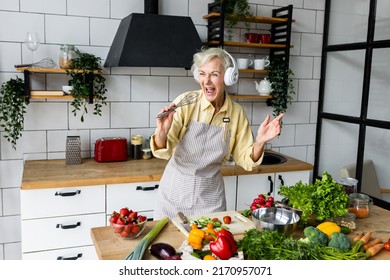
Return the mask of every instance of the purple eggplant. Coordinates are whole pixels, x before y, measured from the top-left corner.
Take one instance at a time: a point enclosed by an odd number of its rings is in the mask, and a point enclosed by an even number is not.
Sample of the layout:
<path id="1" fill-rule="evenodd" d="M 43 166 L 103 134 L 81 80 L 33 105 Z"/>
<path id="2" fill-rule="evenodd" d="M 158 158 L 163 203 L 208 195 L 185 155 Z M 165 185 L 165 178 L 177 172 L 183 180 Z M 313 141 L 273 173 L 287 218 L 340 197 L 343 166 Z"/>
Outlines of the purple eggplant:
<path id="1" fill-rule="evenodd" d="M 165 243 L 156 243 L 151 245 L 150 250 L 151 255 L 152 255 L 157 258 L 163 260 L 172 260 L 181 259 L 179 255 L 177 253 L 174 247 L 169 244 Z"/>

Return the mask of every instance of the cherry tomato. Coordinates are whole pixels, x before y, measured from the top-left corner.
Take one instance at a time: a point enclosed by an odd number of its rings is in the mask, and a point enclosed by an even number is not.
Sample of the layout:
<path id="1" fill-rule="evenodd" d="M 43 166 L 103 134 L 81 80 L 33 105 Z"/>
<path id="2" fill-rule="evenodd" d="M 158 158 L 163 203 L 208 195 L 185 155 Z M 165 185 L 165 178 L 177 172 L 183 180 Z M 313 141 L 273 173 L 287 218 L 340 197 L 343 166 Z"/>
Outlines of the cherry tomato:
<path id="1" fill-rule="evenodd" d="M 230 224 L 231 222 L 231 217 L 229 216 L 224 216 L 223 218 L 223 222 L 226 224 Z"/>
<path id="2" fill-rule="evenodd" d="M 384 249 L 388 251 L 390 251 L 390 238 L 389 241 L 384 244 Z"/>

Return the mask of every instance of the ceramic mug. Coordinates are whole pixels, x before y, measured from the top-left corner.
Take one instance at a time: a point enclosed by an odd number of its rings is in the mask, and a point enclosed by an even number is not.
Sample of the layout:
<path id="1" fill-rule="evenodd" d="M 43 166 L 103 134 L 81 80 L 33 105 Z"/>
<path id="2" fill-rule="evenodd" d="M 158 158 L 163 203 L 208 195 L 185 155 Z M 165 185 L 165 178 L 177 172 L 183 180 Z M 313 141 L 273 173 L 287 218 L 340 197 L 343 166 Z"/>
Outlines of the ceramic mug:
<path id="1" fill-rule="evenodd" d="M 251 66 L 252 66 L 254 62 L 252 62 L 254 61 L 246 58 L 239 58 L 238 60 L 237 58 L 237 63 L 238 69 L 247 69 Z"/>
<path id="2" fill-rule="evenodd" d="M 269 66 L 270 62 L 268 58 L 268 57 L 260 59 L 255 59 L 254 62 L 254 69 L 257 70 L 264 70 L 265 68 L 265 67 Z"/>
<path id="3" fill-rule="evenodd" d="M 259 37 L 260 43 L 265 44 L 269 44 L 270 42 L 270 34 L 259 34 Z"/>
<path id="4" fill-rule="evenodd" d="M 245 33 L 245 36 L 246 42 L 251 43 L 258 43 L 259 41 L 259 35 L 256 33 Z"/>

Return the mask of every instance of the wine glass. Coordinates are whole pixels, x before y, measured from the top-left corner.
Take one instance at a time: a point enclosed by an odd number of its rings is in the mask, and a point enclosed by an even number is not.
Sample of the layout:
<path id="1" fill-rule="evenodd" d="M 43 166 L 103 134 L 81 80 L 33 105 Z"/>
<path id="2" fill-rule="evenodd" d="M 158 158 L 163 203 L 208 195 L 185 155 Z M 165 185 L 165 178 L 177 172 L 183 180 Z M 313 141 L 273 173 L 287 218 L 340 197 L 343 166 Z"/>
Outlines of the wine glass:
<path id="1" fill-rule="evenodd" d="M 25 43 L 28 49 L 31 50 L 32 54 L 32 65 L 34 62 L 33 55 L 34 51 L 35 51 L 39 48 L 40 44 L 39 36 L 37 32 L 27 32 L 26 34 Z"/>

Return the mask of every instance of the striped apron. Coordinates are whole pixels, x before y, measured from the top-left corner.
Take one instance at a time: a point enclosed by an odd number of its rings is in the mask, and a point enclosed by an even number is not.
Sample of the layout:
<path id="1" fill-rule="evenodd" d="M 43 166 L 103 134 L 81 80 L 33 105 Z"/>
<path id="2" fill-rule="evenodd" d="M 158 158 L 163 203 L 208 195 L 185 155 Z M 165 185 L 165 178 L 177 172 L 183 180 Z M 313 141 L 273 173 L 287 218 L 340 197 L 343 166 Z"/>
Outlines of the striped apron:
<path id="1" fill-rule="evenodd" d="M 176 147 L 174 154 L 170 159 L 166 167 L 160 182 L 154 216 L 155 220 L 161 219 L 163 216 L 176 217 L 179 210 L 188 216 L 193 215 L 199 215 L 214 212 L 226 211 L 226 201 L 223 177 L 220 171 L 223 160 L 227 154 L 229 149 L 229 145 L 230 133 L 226 123 L 222 127 L 194 121 L 191 121 L 188 126 L 186 132 L 181 141 Z"/>

